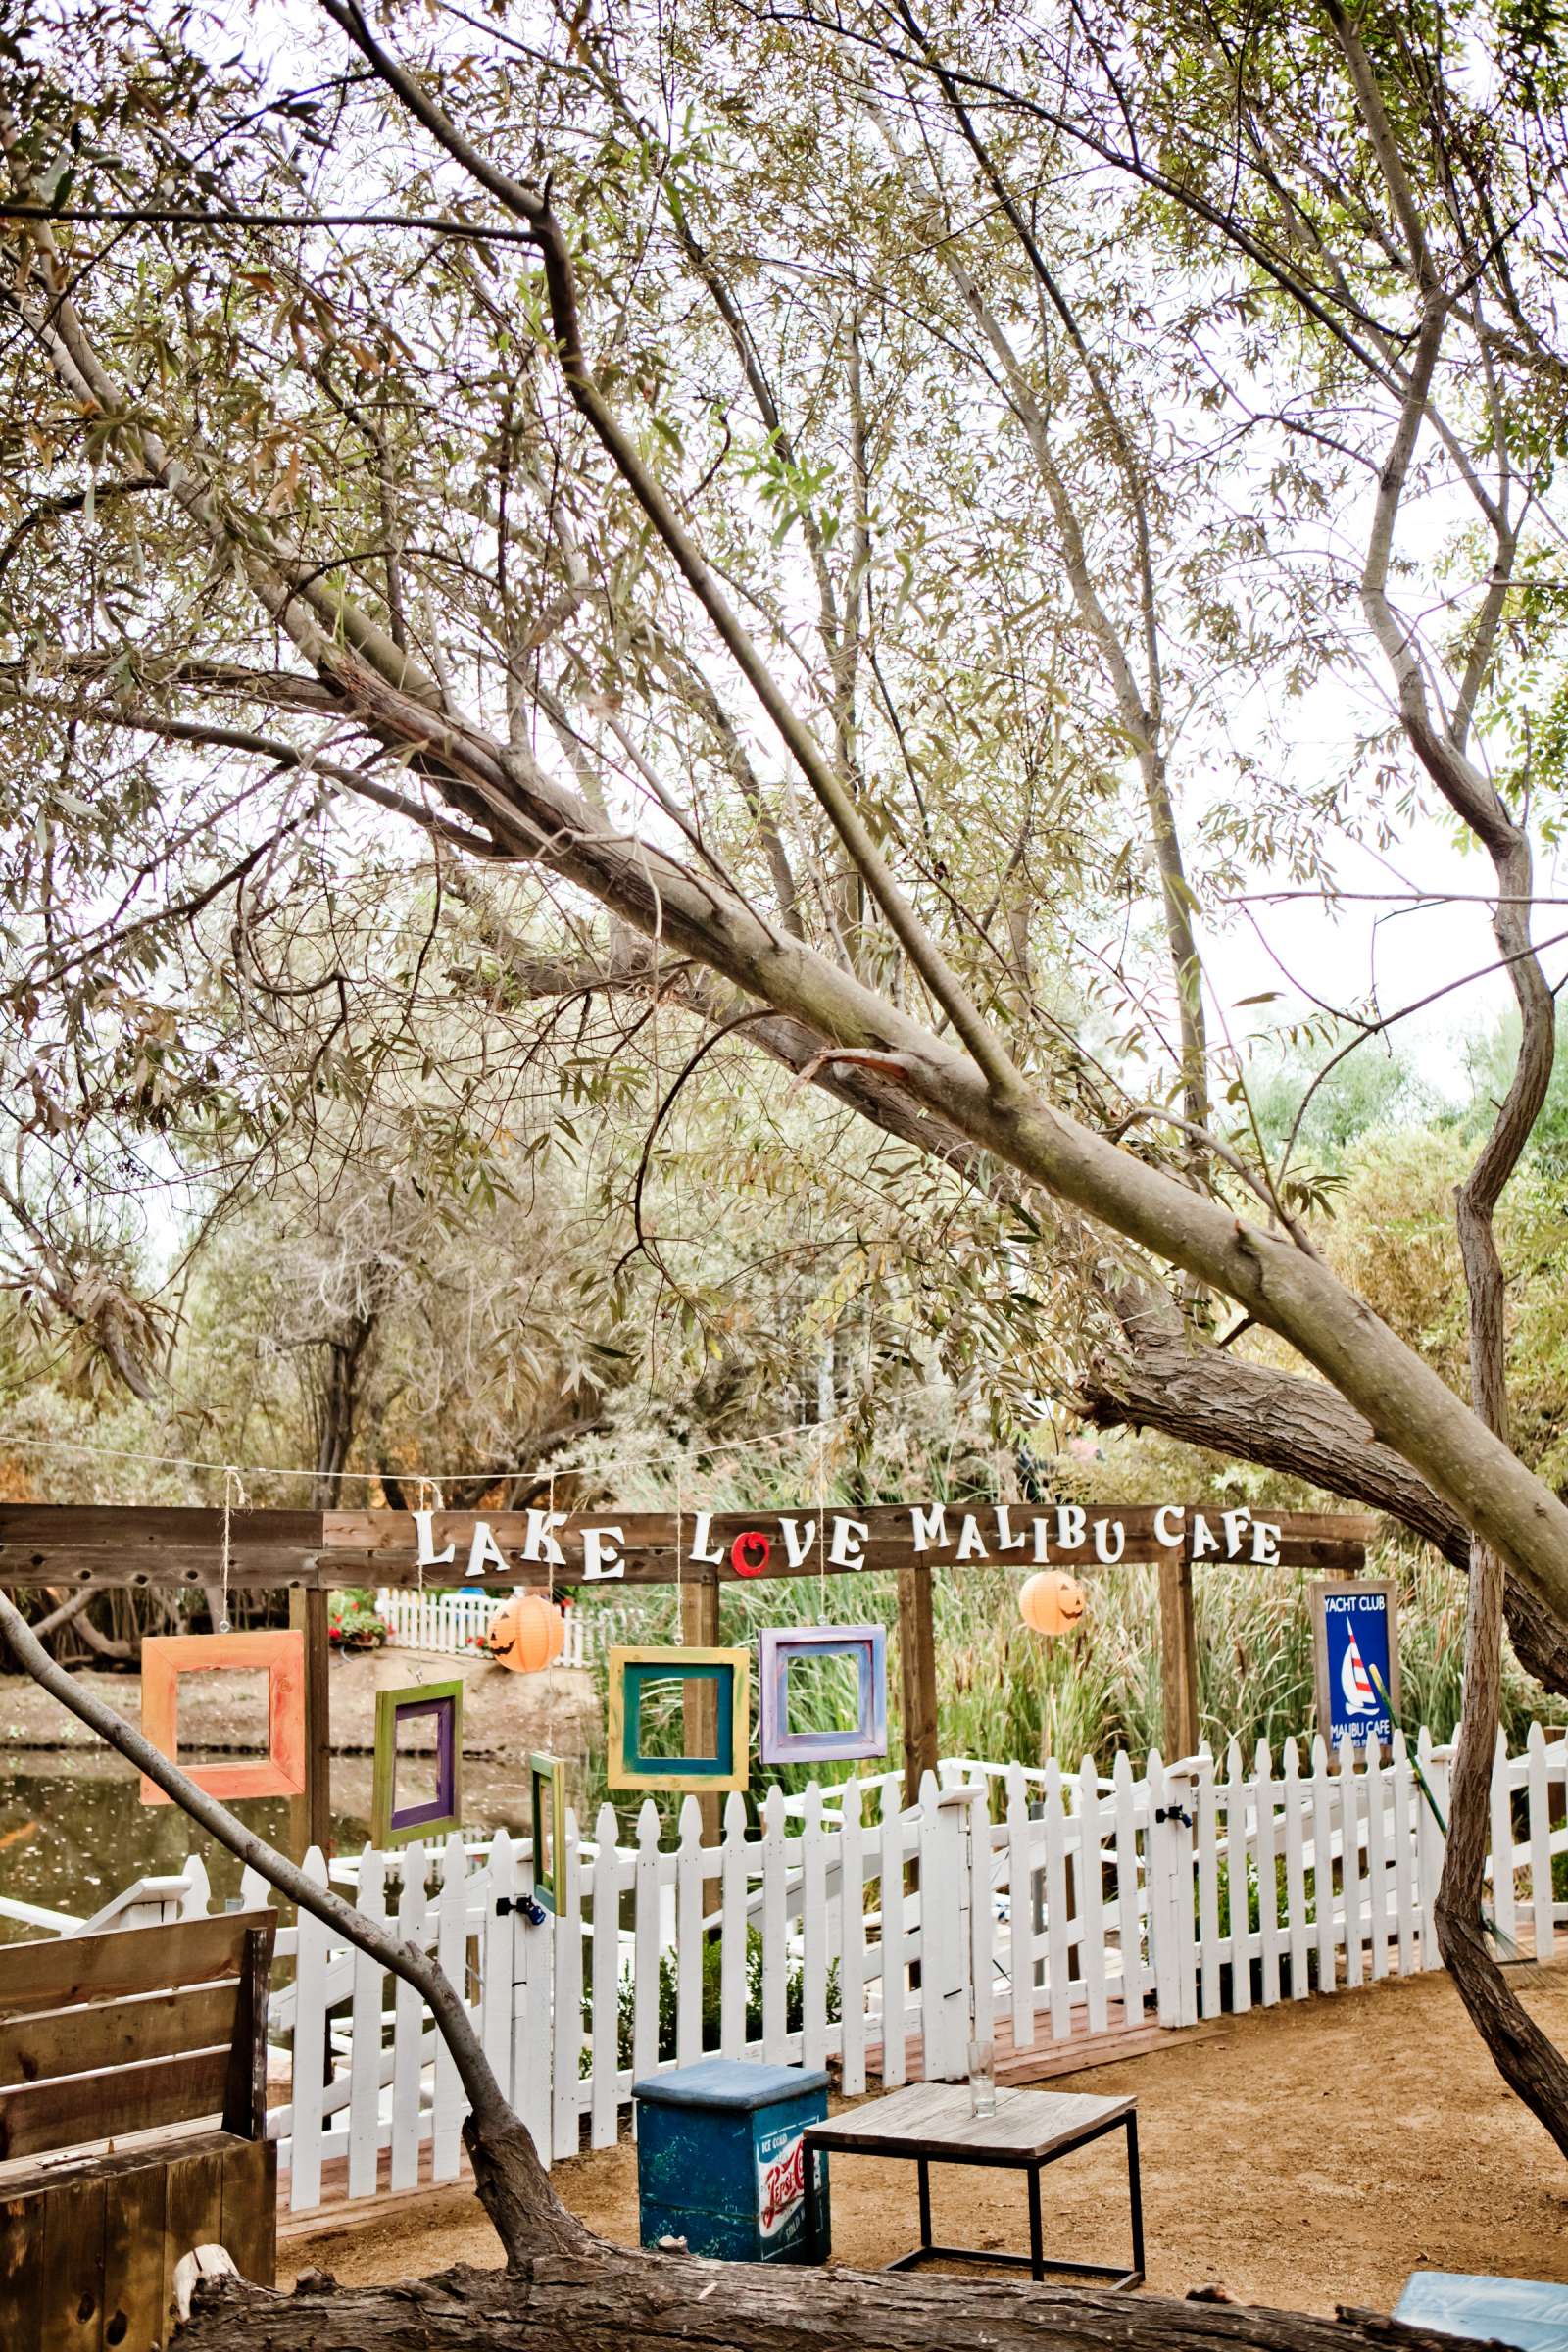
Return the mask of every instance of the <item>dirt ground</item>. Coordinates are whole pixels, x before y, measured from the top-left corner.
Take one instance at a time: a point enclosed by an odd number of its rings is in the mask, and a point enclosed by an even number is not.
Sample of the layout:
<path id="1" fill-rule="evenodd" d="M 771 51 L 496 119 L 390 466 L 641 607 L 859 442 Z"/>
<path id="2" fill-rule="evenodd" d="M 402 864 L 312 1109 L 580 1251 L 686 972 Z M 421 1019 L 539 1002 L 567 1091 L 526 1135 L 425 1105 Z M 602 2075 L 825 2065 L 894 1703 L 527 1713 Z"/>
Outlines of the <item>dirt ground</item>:
<path id="1" fill-rule="evenodd" d="M 1178 2295 L 1199 2284 L 1221 2284 L 1238 2300 L 1329 2313 L 1341 2302 L 1390 2311 L 1413 2268 L 1486 2272 L 1568 2281 L 1568 2168 L 1494 2073 L 1446 1977 L 1431 1974 L 1254 2013 L 1122 2065 L 1054 2082 L 1050 2087 L 1138 2096 L 1150 2287 Z M 429 2274 L 457 2261 L 496 2263 L 497 2241 L 467 2190 L 448 2190 L 368 2228 L 288 2239 L 280 2249 L 280 2284 L 313 2268 L 354 2283 Z M 834 2156 L 831 2180 L 834 2262 L 874 2270 L 913 2243 L 916 2236 L 913 2165 Z M 1126 2207 L 1120 2134 L 1063 2160 L 1044 2174 L 1048 2252 L 1124 2260 Z M 1027 2244 L 1022 2180 L 954 2167 L 933 2175 L 935 2234 L 1017 2248 Z M 567 2203 L 605 2236 L 637 2242 L 636 2151 L 625 2145 L 557 2166 L 554 2178 Z M 1526 2001 L 1559 2045 L 1568 2040 L 1568 1966 L 1517 1972 Z"/>

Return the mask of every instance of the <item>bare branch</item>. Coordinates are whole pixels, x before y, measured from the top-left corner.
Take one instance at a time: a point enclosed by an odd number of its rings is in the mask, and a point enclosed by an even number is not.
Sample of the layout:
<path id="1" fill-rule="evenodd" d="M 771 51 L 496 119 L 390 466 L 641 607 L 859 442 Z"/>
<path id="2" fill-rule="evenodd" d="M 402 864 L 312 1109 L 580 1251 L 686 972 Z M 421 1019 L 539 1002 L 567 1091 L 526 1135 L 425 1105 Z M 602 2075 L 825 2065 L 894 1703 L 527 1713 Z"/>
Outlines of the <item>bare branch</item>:
<path id="1" fill-rule="evenodd" d="M 284 1896 L 322 1922 L 421 1994 L 451 2054 L 472 2110 L 464 2127 L 481 2197 L 512 2263 L 522 2260 L 528 2251 L 580 2252 L 595 2241 L 555 2194 L 530 2137 L 501 2089 L 461 1994 L 421 1946 L 400 1940 L 264 1841 L 90 1690 L 53 1662 L 12 1602 L 0 1592 L 0 1632 L 20 1666 L 48 1693 L 155 1784 L 215 1838 Z"/>

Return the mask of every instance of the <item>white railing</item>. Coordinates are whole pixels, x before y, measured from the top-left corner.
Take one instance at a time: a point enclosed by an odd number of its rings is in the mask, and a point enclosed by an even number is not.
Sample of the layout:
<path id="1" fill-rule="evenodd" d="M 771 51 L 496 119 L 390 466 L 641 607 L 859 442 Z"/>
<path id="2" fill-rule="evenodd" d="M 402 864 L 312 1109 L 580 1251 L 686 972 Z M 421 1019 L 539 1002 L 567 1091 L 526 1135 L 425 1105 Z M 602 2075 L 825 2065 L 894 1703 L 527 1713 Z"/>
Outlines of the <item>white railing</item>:
<path id="1" fill-rule="evenodd" d="M 426 1593 L 400 1589 L 378 1591 L 374 1607 L 388 1625 L 391 1643 L 445 1654 L 464 1654 L 478 1647 L 503 1602 L 493 1594 L 459 1592 Z M 593 1656 L 600 1629 L 597 1620 L 570 1606 L 564 1609 L 565 1644 L 557 1665 L 584 1668 Z"/>
<path id="2" fill-rule="evenodd" d="M 167 1924 L 186 1918 L 208 1915 L 211 1901 L 208 1875 L 199 1857 L 191 1856 L 180 1873 L 140 1877 L 94 1914 L 82 1916 L 0 1895 L 0 1918 L 45 1933 L 71 1937 L 118 1929 Z"/>
<path id="3" fill-rule="evenodd" d="M 949 1760 L 906 1810 L 893 1775 L 787 1799 L 770 1788 L 754 1831 L 741 1798 L 728 1798 L 721 1843 L 703 1847 L 696 1799 L 687 1799 L 672 1847 L 648 1802 L 627 1847 L 607 1806 L 584 1841 L 569 1816 L 562 1915 L 530 1918 L 531 1849 L 510 1837 L 341 1860 L 331 1868 L 365 1914 L 432 1951 L 467 2000 L 486 2050 L 547 2161 L 614 2142 L 635 2078 L 706 2053 L 838 2067 L 843 2091 L 962 2074 L 975 2033 L 1024 2052 L 1111 2026 L 1173 2025 L 1438 1966 L 1432 1914 L 1443 1859 L 1449 1756 L 1425 1735 L 1383 1766 L 1288 1742 L 1283 1753 L 1150 1761 L 1140 1779 L 1123 1753 L 1109 1775 Z M 454 2068 L 417 1995 L 313 1917 L 279 1929 L 277 1957 L 294 1968 L 270 2004 L 273 2076 L 291 2075 L 291 2101 L 270 2113 L 294 2211 L 457 2178 L 465 2101 Z M 1553 1858 L 1568 1851 L 1568 1741 L 1533 1726 L 1523 1755 L 1497 1754 L 1492 1803 L 1491 1913 L 1505 1956 L 1549 1961 L 1568 1911 L 1553 1895 Z M 178 1908 L 205 1908 L 206 1875 L 193 1863 Z M 265 1886 L 248 1873 L 242 1900 L 266 1900 Z"/>

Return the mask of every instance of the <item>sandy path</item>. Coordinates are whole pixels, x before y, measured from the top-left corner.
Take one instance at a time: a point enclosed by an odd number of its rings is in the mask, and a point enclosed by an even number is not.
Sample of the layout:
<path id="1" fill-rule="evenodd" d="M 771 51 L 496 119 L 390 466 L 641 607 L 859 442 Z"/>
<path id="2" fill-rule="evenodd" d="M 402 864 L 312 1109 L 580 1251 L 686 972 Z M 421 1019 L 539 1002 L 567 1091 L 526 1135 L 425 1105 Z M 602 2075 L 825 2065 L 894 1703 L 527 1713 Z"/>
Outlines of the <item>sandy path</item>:
<path id="1" fill-rule="evenodd" d="M 1151 2285 L 1168 2293 L 1219 2282 L 1239 2299 L 1328 2312 L 1340 2301 L 1390 2310 L 1412 2268 L 1470 2270 L 1568 2280 L 1568 2167 L 1494 2075 L 1446 1979 L 1434 1974 L 1256 2013 L 1130 2063 L 1052 2085 L 1138 2095 Z M 282 2281 L 315 2267 L 356 2282 L 430 2273 L 460 2259 L 488 2265 L 498 2258 L 495 2238 L 467 2191 L 446 2191 L 381 2225 L 289 2241 L 279 2252 Z M 916 2234 L 912 2166 L 833 2158 L 834 2261 L 875 2269 L 913 2242 Z M 1117 2137 L 1067 2159 L 1045 2175 L 1048 2251 L 1124 2259 L 1125 2197 Z M 1021 2180 L 956 2169 L 935 2175 L 936 2232 L 1014 2247 L 1026 2243 Z M 636 2152 L 625 2145 L 558 2166 L 554 2179 L 568 2203 L 606 2236 L 630 2244 L 637 2236 Z M 1517 1973 L 1528 2003 L 1559 2044 L 1568 2041 L 1568 1964 Z"/>

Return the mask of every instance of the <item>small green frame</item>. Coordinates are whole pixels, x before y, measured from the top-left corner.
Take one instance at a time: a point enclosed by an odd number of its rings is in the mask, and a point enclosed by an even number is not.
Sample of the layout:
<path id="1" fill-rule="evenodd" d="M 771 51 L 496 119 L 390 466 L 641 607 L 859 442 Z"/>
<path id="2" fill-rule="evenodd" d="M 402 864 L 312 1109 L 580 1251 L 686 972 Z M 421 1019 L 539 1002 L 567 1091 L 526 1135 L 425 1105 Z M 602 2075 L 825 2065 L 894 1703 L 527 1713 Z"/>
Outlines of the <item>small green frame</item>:
<path id="1" fill-rule="evenodd" d="M 661 1789 L 679 1792 L 719 1793 L 747 1788 L 750 1735 L 750 1648 L 684 1646 L 680 1647 L 612 1647 L 609 1653 L 609 1708 L 607 1781 L 612 1789 Z M 713 1689 L 716 1740 L 711 1756 L 652 1757 L 642 1754 L 640 1714 L 646 1685 L 666 1679 Z"/>
<path id="2" fill-rule="evenodd" d="M 464 1682 L 460 1679 L 377 1691 L 371 1813 L 371 1841 L 376 1850 L 385 1850 L 421 1838 L 461 1829 L 463 1774 L 462 1736 Z M 433 1802 L 400 1808 L 396 1799 L 399 1726 L 403 1721 L 428 1716 L 435 1717 L 437 1791 Z"/>
<path id="3" fill-rule="evenodd" d="M 534 1753 L 529 1759 L 535 1901 L 544 1909 L 560 1917 L 566 1908 L 566 1829 L 565 1767 L 564 1762 L 546 1754 Z M 549 1860 L 548 1869 L 541 1862 L 546 1850 L 547 1824 Z"/>

